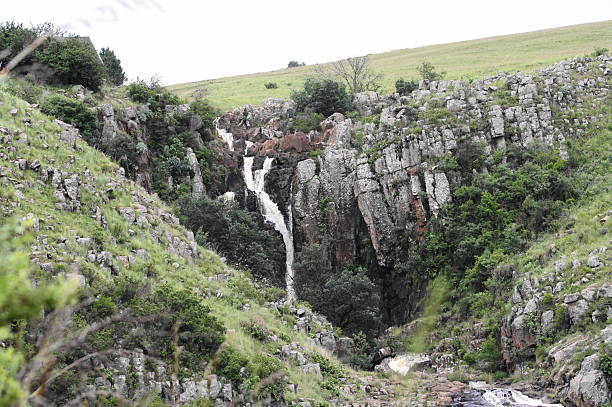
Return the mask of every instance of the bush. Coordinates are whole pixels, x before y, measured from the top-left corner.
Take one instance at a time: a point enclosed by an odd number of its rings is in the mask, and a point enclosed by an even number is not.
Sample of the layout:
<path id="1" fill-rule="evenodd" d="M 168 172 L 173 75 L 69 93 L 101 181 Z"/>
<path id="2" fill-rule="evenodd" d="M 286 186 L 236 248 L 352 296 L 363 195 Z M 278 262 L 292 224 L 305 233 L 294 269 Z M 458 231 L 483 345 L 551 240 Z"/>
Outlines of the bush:
<path id="1" fill-rule="evenodd" d="M 210 308 L 203 303 L 202 298 L 190 290 L 175 287 L 166 283 L 159 286 L 152 295 L 136 300 L 134 308 L 137 315 L 148 316 L 155 316 L 153 320 L 149 322 L 147 331 L 163 333 L 161 343 L 158 352 L 167 362 L 176 362 L 185 371 L 197 371 L 202 368 L 204 361 L 209 360 L 224 340 L 225 329 L 220 321 L 211 314 Z M 145 334 L 137 340 L 143 343 L 136 343 L 139 347 L 154 350 L 149 338 Z M 179 347 L 181 351 L 178 355 L 178 360 L 173 360 L 177 357 L 175 346 Z M 172 333 L 177 327 L 179 332 Z"/>
<path id="2" fill-rule="evenodd" d="M 278 84 L 274 82 L 269 82 L 264 85 L 266 89 L 274 89 L 278 88 Z"/>
<path id="3" fill-rule="evenodd" d="M 417 82 L 413 80 L 409 80 L 407 81 L 402 78 L 401 78 L 396 81 L 395 86 L 396 92 L 403 96 L 411 94 L 414 90 L 418 89 L 418 84 Z"/>
<path id="4" fill-rule="evenodd" d="M 140 103 L 146 103 L 155 96 L 156 92 L 148 86 L 142 81 L 139 81 L 132 83 L 127 86 L 127 92 L 128 96 L 132 101 Z"/>
<path id="5" fill-rule="evenodd" d="M 341 83 L 330 80 L 307 79 L 304 85 L 304 89 L 300 91 L 293 91 L 291 97 L 296 103 L 298 111 L 304 111 L 308 110 L 312 112 L 319 113 L 327 117 L 337 112 L 344 113 L 351 109 L 351 100 L 345 88 Z"/>
<path id="6" fill-rule="evenodd" d="M 98 126 L 97 117 L 96 113 L 92 110 L 86 107 L 83 102 L 67 97 L 60 95 L 54 95 L 42 100 L 41 109 L 44 113 L 54 116 L 67 123 L 71 124 L 79 129 L 81 134 L 86 141 L 90 143 L 94 141 Z"/>
<path id="7" fill-rule="evenodd" d="M 318 130 L 321 122 L 325 120 L 325 116 L 319 113 L 314 113 L 310 114 L 298 114 L 295 118 L 293 122 L 293 126 L 295 130 L 305 133 L 307 133 L 313 130 Z"/>
<path id="8" fill-rule="evenodd" d="M 602 47 L 598 48 L 595 48 L 594 52 L 591 55 L 591 56 L 596 57 L 604 55 L 607 55 L 609 51 L 609 49 Z"/>
<path id="9" fill-rule="evenodd" d="M 248 369 L 249 365 L 249 359 L 236 349 L 230 346 L 226 346 L 220 351 L 217 366 L 217 370 L 219 374 L 237 385 L 242 383 L 249 375 Z"/>
<path id="10" fill-rule="evenodd" d="M 105 74 L 104 68 L 95 50 L 91 48 L 87 42 L 80 38 L 74 37 L 68 38 L 50 39 L 40 48 L 35 53 L 35 57 L 39 62 L 48 66 L 53 69 L 53 77 L 55 82 L 65 85 L 70 85 L 79 84 L 94 91 L 98 91 L 103 81 Z"/>
<path id="11" fill-rule="evenodd" d="M 340 273 L 333 275 L 326 281 L 322 291 L 316 294 L 312 304 L 314 309 L 321 312 L 328 317 L 333 324 L 338 326 L 349 335 L 362 331 L 369 339 L 377 335 L 380 319 L 379 304 L 380 298 L 376 284 L 371 281 L 367 275 L 367 269 L 360 267 L 346 268 Z"/>
<path id="12" fill-rule="evenodd" d="M 219 116 L 219 111 L 212 106 L 210 104 L 206 99 L 199 98 L 190 103 L 190 109 L 191 113 L 196 114 L 201 118 L 203 123 L 203 127 L 212 129 L 214 127 L 213 123 L 215 119 Z"/>

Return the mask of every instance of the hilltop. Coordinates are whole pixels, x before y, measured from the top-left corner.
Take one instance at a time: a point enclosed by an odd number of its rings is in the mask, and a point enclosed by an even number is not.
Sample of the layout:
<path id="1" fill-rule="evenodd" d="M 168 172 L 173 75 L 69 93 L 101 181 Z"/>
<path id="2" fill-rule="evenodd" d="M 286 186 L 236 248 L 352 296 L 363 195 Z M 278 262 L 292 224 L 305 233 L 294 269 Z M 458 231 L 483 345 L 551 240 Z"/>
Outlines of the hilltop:
<path id="1" fill-rule="evenodd" d="M 395 91 L 394 84 L 397 79 L 418 79 L 416 68 L 422 61 L 429 61 L 441 71 L 447 71 L 446 79 L 474 79 L 504 71 L 509 72 L 520 71 L 531 72 L 562 59 L 590 54 L 596 48 L 612 48 L 612 20 L 601 22 L 563 27 L 538 31 L 408 49 L 399 50 L 369 55 L 372 67 L 385 75 L 381 93 L 391 93 Z M 318 65 L 258 73 L 171 85 L 167 88 L 181 97 L 191 98 L 196 91 L 202 91 L 213 105 L 224 110 L 246 104 L 259 105 L 263 99 L 273 97 L 289 97 L 292 90 L 300 89 L 306 79 Z M 265 83 L 277 83 L 278 89 L 266 89 Z"/>

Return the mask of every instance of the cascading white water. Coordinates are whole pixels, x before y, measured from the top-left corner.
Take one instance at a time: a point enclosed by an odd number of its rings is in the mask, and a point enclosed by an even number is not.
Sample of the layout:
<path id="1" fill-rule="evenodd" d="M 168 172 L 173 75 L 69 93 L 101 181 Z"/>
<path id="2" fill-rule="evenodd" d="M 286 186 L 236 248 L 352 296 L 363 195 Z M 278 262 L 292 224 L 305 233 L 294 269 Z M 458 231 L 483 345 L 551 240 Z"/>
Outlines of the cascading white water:
<path id="1" fill-rule="evenodd" d="M 228 145 L 230 151 L 234 151 L 233 142 L 233 134 L 228 132 L 224 129 L 218 127 L 218 122 L 219 118 L 218 118 L 214 120 L 215 129 L 217 130 L 219 137 L 221 137 Z"/>
<path id="2" fill-rule="evenodd" d="M 491 390 L 486 390 L 482 396 L 487 402 L 496 407 L 519 406 L 549 407 L 564 407 L 560 404 L 550 404 L 544 403 L 540 400 L 531 398 L 516 390 L 512 389 L 489 389 Z"/>
<path id="3" fill-rule="evenodd" d="M 294 251 L 292 229 L 291 225 L 287 226 L 283 214 L 265 191 L 265 177 L 271 168 L 274 158 L 266 157 L 262 169 L 256 171 L 254 176 L 252 169 L 254 157 L 244 157 L 243 173 L 246 186 L 248 190 L 253 192 L 258 199 L 260 210 L 265 220 L 271 222 L 276 230 L 282 235 L 286 250 L 286 288 L 288 300 L 292 302 L 296 300 L 293 281 L 294 277 L 293 265 L 294 257 Z M 289 213 L 291 213 L 291 206 L 289 206 Z"/>

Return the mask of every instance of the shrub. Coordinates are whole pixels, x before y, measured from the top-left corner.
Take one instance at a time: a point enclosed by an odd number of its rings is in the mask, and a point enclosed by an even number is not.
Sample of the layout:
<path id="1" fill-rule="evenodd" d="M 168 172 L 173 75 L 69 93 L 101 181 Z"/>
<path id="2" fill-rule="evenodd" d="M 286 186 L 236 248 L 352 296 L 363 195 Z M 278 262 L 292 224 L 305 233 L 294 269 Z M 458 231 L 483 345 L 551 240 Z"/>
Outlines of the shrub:
<path id="1" fill-rule="evenodd" d="M 278 84 L 274 82 L 269 82 L 264 85 L 266 89 L 274 89 L 278 88 Z"/>
<path id="2" fill-rule="evenodd" d="M 98 127 L 97 116 L 94 111 L 86 107 L 83 102 L 60 95 L 54 95 L 45 99 L 41 105 L 41 110 L 47 114 L 52 115 L 65 122 L 73 125 L 79 129 L 84 139 L 90 143 L 93 142 Z"/>
<path id="3" fill-rule="evenodd" d="M 337 112 L 344 113 L 351 109 L 351 100 L 345 88 L 341 83 L 327 79 L 322 80 L 314 79 L 307 79 L 302 91 L 293 91 L 291 97 L 296 103 L 298 111 L 302 111 L 309 110 L 316 113 L 319 113 L 327 117 Z"/>
<path id="4" fill-rule="evenodd" d="M 609 51 L 609 49 L 602 47 L 598 48 L 595 48 L 594 52 L 591 55 L 591 56 L 596 57 L 604 55 L 607 55 Z"/>
<path id="5" fill-rule="evenodd" d="M 146 103 L 155 96 L 155 91 L 141 81 L 136 82 L 132 83 L 127 86 L 127 92 L 128 96 L 132 101 L 140 103 Z"/>
<path id="6" fill-rule="evenodd" d="M 608 353 L 600 355 L 600 361 L 599 366 L 601 371 L 605 374 L 610 377 L 612 377 L 612 354 Z"/>
<path id="7" fill-rule="evenodd" d="M 293 126 L 295 130 L 305 133 L 315 130 L 319 129 L 320 123 L 325 120 L 325 116 L 319 113 L 313 113 L 311 114 L 298 114 L 295 118 L 293 122 Z"/>
<path id="8" fill-rule="evenodd" d="M 190 109 L 191 113 L 196 114 L 202 119 L 203 127 L 208 128 L 214 128 L 213 122 L 219 115 L 219 111 L 212 106 L 210 104 L 206 99 L 199 98 L 190 103 Z"/>
<path id="9" fill-rule="evenodd" d="M 166 283 L 159 286 L 152 295 L 137 300 L 134 306 L 137 315 L 151 315 L 156 317 L 148 323 L 148 331 L 166 333 L 166 337 L 160 341 L 159 353 L 168 363 L 177 357 L 174 346 L 178 346 L 181 350 L 176 361 L 184 371 L 197 371 L 202 368 L 202 363 L 210 358 L 224 340 L 225 329 L 220 321 L 212 315 L 209 307 L 204 304 L 200 296 L 190 290 L 176 287 Z M 153 350 L 149 339 L 144 335 L 138 340 L 146 344 L 145 348 Z M 178 328 L 178 331 L 174 335 L 173 330 Z M 138 347 L 144 347 L 141 342 Z"/>
<path id="10" fill-rule="evenodd" d="M 220 351 L 217 366 L 217 370 L 219 374 L 236 384 L 242 383 L 249 375 L 248 369 L 249 367 L 249 359 L 232 346 L 226 346 Z"/>
<path id="11" fill-rule="evenodd" d="M 412 92 L 418 88 L 418 84 L 415 80 L 410 80 L 406 81 L 402 77 L 395 82 L 395 86 L 396 92 L 403 96 L 411 94 Z"/>
<path id="12" fill-rule="evenodd" d="M 87 43 L 83 39 L 75 37 L 69 37 L 71 38 L 49 39 L 46 44 L 35 52 L 35 56 L 37 60 L 53 69 L 53 77 L 56 82 L 65 85 L 70 85 L 79 84 L 95 91 L 99 90 L 104 78 L 105 72 L 104 68 L 95 50 Z"/>

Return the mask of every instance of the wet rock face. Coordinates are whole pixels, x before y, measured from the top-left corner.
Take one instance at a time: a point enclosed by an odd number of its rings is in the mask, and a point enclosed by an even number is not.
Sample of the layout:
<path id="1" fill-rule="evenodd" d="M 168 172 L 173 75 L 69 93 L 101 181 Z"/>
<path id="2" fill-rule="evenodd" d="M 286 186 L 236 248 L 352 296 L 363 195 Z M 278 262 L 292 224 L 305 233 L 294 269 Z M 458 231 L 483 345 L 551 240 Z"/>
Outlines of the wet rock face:
<path id="1" fill-rule="evenodd" d="M 324 242 L 329 243 L 331 260 L 336 269 L 355 262 L 364 251 L 364 244 L 371 251 L 386 292 L 387 314 L 398 322 L 411 317 L 416 299 L 415 287 L 408 287 L 390 272 L 397 258 L 400 236 L 408 235 L 415 239 L 426 232 L 428 220 L 440 216 L 445 205 L 451 203 L 453 191 L 462 184 L 462 174 L 449 171 L 444 160 L 454 155 L 466 140 L 483 146 L 485 155 L 503 156 L 509 146 L 523 148 L 540 143 L 557 152 L 561 158 L 567 158 L 566 137 L 576 134 L 575 126 L 595 119 L 585 118 L 578 123 L 564 118 L 587 98 L 602 100 L 608 95 L 611 58 L 601 57 L 596 61 L 587 58 L 560 62 L 532 76 L 522 74 L 500 75 L 469 83 L 464 81 L 422 81 L 418 89 L 409 96 L 382 96 L 370 91 L 357 95 L 354 103 L 364 117 L 380 114 L 380 119 L 370 124 L 336 113 L 322 122 L 319 129 L 306 134 L 294 132 L 292 120 L 295 110 L 294 102 L 275 99 L 264 101 L 261 107 L 243 106 L 225 114 L 218 121 L 219 127 L 233 134 L 234 151 L 229 155 L 239 163 L 242 155 L 273 156 L 275 161 L 265 188 L 283 211 L 290 206 L 293 223 L 297 254 L 307 244 Z M 516 315 L 506 325 L 508 337 L 528 353 L 534 342 L 533 336 L 517 328 Z M 578 319 L 585 310 L 583 301 L 568 305 L 571 318 Z M 241 195 L 245 187 L 235 182 L 228 190 Z M 588 267 L 599 267 L 593 258 Z"/>

